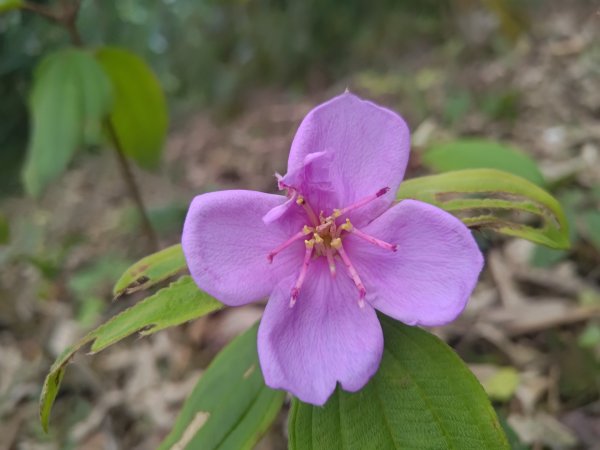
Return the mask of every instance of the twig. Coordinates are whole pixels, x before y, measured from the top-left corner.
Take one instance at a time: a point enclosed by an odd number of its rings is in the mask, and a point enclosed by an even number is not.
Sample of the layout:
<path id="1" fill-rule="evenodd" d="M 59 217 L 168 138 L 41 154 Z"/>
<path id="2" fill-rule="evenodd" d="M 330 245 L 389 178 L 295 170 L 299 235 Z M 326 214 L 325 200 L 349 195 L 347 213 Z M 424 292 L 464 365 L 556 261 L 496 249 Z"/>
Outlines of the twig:
<path id="1" fill-rule="evenodd" d="M 59 23 L 61 23 L 61 17 L 59 13 L 53 9 L 40 4 L 28 2 L 24 2 L 20 7 L 21 9 L 32 12 L 41 16 L 49 20 Z"/>
<path id="2" fill-rule="evenodd" d="M 139 213 L 141 217 L 143 227 L 146 235 L 150 243 L 154 250 L 159 249 L 158 240 L 147 213 L 141 194 L 139 190 L 129 163 L 124 153 L 116 131 L 111 121 L 106 119 L 107 130 L 114 145 L 115 152 L 124 178 L 131 196 L 136 204 Z"/>

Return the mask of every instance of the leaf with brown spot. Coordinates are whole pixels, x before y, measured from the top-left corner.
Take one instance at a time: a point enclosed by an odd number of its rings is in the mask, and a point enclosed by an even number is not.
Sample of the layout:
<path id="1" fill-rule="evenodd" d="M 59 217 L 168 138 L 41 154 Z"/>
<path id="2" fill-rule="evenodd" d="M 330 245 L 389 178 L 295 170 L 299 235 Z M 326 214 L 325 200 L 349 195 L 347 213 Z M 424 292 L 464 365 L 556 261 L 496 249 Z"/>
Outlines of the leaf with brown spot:
<path id="1" fill-rule="evenodd" d="M 149 288 L 185 270 L 187 266 L 181 245 L 177 244 L 145 257 L 140 260 L 127 269 L 115 285 L 113 289 L 113 294 L 117 297 Z"/>
<path id="2" fill-rule="evenodd" d="M 488 229 L 506 235 L 518 237 L 553 248 L 564 249 L 570 247 L 567 219 L 559 203 L 552 195 L 525 179 L 502 171 L 490 169 L 474 169 L 457 171 L 407 180 L 402 183 L 397 194 L 398 200 L 413 199 L 432 204 L 458 217 L 469 227 L 482 230 Z"/>

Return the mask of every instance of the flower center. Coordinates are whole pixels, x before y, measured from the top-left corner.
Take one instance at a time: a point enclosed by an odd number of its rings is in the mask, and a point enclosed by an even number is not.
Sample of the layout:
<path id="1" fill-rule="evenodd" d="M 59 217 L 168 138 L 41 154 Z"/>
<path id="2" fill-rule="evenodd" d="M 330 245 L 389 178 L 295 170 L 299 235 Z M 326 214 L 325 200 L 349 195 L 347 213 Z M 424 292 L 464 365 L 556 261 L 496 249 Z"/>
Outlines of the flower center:
<path id="1" fill-rule="evenodd" d="M 340 259 L 359 292 L 358 304 L 362 309 L 365 304 L 366 289 L 354 265 L 346 252 L 342 243 L 344 237 L 351 233 L 360 238 L 374 245 L 390 251 L 397 251 L 397 245 L 388 243 L 369 235 L 354 227 L 347 217 L 341 225 L 336 222 L 350 212 L 367 204 L 387 193 L 391 189 L 387 186 L 374 194 L 366 197 L 342 209 L 334 209 L 332 214 L 326 217 L 321 210 L 318 217 L 312 208 L 302 195 L 297 196 L 296 203 L 305 210 L 310 223 L 306 225 L 289 239 L 272 250 L 267 256 L 270 264 L 276 255 L 300 239 L 304 239 L 305 247 L 305 253 L 300 272 L 290 294 L 290 308 L 295 305 L 312 259 L 324 256 L 327 260 L 331 276 L 336 277 L 336 259 Z"/>

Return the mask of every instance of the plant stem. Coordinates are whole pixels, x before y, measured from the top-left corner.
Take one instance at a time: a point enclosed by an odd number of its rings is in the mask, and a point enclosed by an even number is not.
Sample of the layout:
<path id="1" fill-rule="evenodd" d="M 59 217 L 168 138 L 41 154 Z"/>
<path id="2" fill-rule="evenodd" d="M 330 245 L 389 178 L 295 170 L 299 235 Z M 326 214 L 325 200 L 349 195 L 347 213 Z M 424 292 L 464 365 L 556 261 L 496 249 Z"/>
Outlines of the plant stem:
<path id="1" fill-rule="evenodd" d="M 75 46 L 82 47 L 83 45 L 83 41 L 77 27 L 76 22 L 78 15 L 80 7 L 80 0 L 68 1 L 70 0 L 62 0 L 63 10 L 63 20 L 62 24 L 67 30 L 69 34 L 71 41 Z"/>
<path id="2" fill-rule="evenodd" d="M 115 129 L 111 121 L 107 118 L 106 123 L 106 127 L 112 141 L 123 176 L 128 188 L 129 192 L 137 207 L 147 239 L 154 250 L 158 250 L 159 246 L 157 237 L 154 229 L 151 223 L 146 209 L 139 189 L 136 182 L 128 160 L 123 152 L 122 147 Z"/>
<path id="3" fill-rule="evenodd" d="M 34 3 L 28 2 L 24 2 L 20 7 L 21 9 L 32 12 L 41 16 L 48 20 L 55 22 L 60 23 L 60 19 L 58 14 L 52 9 L 41 4 Z"/>
<path id="4" fill-rule="evenodd" d="M 137 208 L 142 221 L 142 225 L 148 241 L 153 250 L 158 250 L 159 246 L 158 239 L 150 220 L 139 189 L 136 182 L 128 160 L 125 155 L 117 133 L 111 121 L 107 117 L 105 124 L 111 140 L 125 181 L 130 194 Z M 76 22 L 80 7 L 80 0 L 61 0 L 61 6 L 60 10 L 55 10 L 35 3 L 25 2 L 22 6 L 23 9 L 33 12 L 41 16 L 62 26 L 69 34 L 72 44 L 78 47 L 83 47 L 83 41 L 77 27 Z"/>

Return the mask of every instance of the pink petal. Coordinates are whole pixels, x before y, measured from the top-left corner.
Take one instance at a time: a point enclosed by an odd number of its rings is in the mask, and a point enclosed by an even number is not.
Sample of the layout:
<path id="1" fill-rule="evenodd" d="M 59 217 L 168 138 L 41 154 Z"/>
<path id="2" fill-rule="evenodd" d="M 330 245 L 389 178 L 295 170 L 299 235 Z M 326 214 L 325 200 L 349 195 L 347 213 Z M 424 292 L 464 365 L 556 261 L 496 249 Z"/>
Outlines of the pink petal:
<path id="1" fill-rule="evenodd" d="M 241 305 L 268 297 L 278 282 L 296 272 L 301 265 L 304 253 L 304 245 L 302 241 L 296 242 L 277 256 L 270 265 L 267 258 L 270 251 L 302 229 L 304 223 L 301 215 L 288 214 L 286 220 L 266 225 L 261 218 L 270 210 L 286 202 L 286 197 L 257 192 L 237 190 L 208 193 L 196 197 L 192 202 L 185 221 L 182 237 L 183 250 L 192 276 L 200 288 L 224 303 L 231 306 Z"/>
<path id="2" fill-rule="evenodd" d="M 474 288 L 483 265 L 483 257 L 469 229 L 458 219 L 437 207 L 415 200 L 405 200 L 387 211 L 361 230 L 379 239 L 398 246 L 397 252 L 393 252 L 380 248 L 354 236 L 349 236 L 344 242 L 367 288 L 367 301 L 374 307 L 385 314 L 410 325 L 438 326 L 451 322 L 462 312 Z"/>
<path id="3" fill-rule="evenodd" d="M 379 365 L 383 349 L 383 334 L 374 309 L 367 305 L 362 309 L 357 306 L 358 293 L 349 277 L 340 272 L 334 280 L 329 274 L 325 258 L 319 258 L 311 263 L 307 277 L 294 308 L 289 307 L 290 291 L 296 278 L 290 277 L 278 285 L 269 300 L 259 328 L 258 337 L 258 349 L 261 366 L 266 383 L 272 388 L 287 390 L 304 402 L 320 405 L 324 404 L 336 387 L 337 382 L 341 383 L 343 389 L 354 392 L 362 388 L 376 371 Z"/>
<path id="4" fill-rule="evenodd" d="M 361 215 L 372 218 L 385 210 L 392 201 L 404 174 L 408 159 L 410 147 L 410 137 L 408 128 L 404 120 L 394 112 L 363 100 L 350 93 L 344 93 L 312 110 L 305 118 L 299 128 L 294 139 L 288 161 L 288 174 L 298 172 L 306 162 L 307 155 L 317 152 L 328 153 L 330 161 L 322 159 L 316 162 L 318 166 L 326 161 L 329 179 L 335 194 L 335 201 L 325 205 L 321 204 L 315 207 L 326 211 L 346 206 L 372 194 L 385 187 L 391 187 L 390 192 L 362 210 Z"/>

